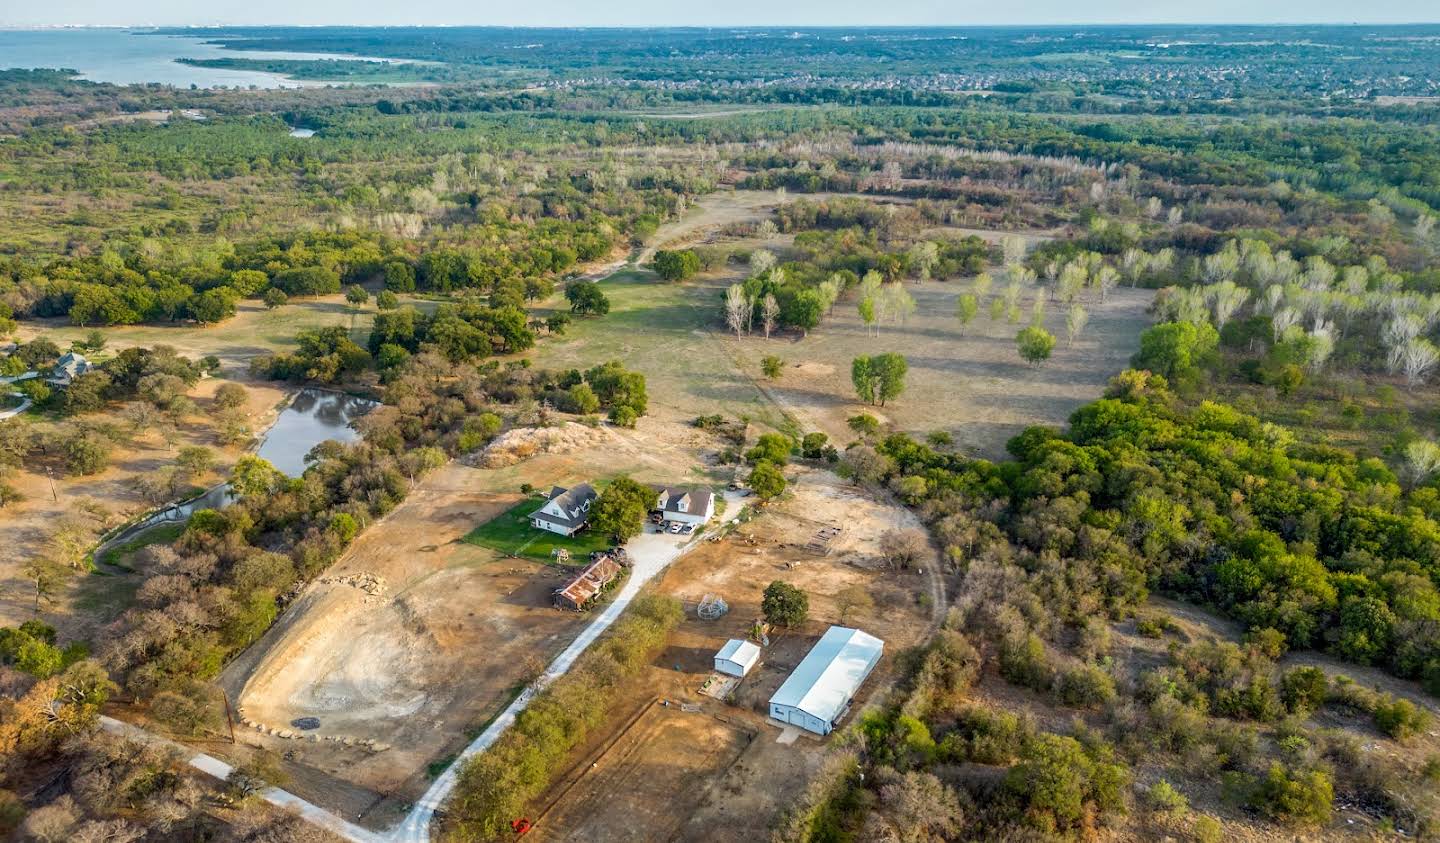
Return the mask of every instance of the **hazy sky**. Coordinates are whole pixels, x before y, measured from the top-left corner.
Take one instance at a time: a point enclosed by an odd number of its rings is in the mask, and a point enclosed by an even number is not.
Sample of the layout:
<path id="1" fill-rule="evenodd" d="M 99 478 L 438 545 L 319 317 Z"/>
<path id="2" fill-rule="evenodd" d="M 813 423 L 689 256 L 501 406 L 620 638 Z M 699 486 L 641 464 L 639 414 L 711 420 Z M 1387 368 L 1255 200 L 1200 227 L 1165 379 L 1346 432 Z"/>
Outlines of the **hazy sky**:
<path id="1" fill-rule="evenodd" d="M 1440 3 L 1435 0 L 1380 0 L 1368 3 L 1334 0 L 1029 0 L 864 0 L 732 0 L 703 2 L 667 0 L 411 0 L 75 0 L 0 0 L 0 26 L 71 24 L 195 24 L 311 24 L 589 26 L 624 25 L 857 25 L 1053 23 L 1244 22 L 1440 22 Z"/>

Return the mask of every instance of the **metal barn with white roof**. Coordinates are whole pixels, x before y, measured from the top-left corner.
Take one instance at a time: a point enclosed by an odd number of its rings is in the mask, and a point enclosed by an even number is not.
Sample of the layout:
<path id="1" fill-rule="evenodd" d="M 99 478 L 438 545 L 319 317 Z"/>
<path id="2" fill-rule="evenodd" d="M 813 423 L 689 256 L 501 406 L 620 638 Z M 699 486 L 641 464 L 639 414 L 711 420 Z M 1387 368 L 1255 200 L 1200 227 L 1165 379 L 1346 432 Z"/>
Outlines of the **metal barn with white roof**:
<path id="1" fill-rule="evenodd" d="M 846 713 L 856 693 L 882 657 L 885 642 L 860 630 L 831 626 L 769 701 L 770 716 L 781 722 L 794 725 L 820 735 L 829 734 L 838 720 Z"/>
<path id="2" fill-rule="evenodd" d="M 714 668 L 717 672 L 737 677 L 744 677 L 757 663 L 761 654 L 760 648 L 752 642 L 739 639 L 730 639 L 721 650 L 717 652 L 714 658 Z"/>

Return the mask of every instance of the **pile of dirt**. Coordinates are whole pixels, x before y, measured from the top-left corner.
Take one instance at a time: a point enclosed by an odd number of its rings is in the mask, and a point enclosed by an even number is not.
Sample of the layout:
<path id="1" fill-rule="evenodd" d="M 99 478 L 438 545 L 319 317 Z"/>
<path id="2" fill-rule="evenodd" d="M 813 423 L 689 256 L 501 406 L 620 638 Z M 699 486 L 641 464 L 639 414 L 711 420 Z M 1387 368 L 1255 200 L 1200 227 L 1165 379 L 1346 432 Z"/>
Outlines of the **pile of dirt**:
<path id="1" fill-rule="evenodd" d="M 601 430 L 572 422 L 560 426 L 544 428 L 515 428 L 501 435 L 475 456 L 466 460 L 472 464 L 482 468 L 494 469 L 509 466 L 541 453 L 562 454 L 576 451 L 596 445 L 604 436 Z"/>

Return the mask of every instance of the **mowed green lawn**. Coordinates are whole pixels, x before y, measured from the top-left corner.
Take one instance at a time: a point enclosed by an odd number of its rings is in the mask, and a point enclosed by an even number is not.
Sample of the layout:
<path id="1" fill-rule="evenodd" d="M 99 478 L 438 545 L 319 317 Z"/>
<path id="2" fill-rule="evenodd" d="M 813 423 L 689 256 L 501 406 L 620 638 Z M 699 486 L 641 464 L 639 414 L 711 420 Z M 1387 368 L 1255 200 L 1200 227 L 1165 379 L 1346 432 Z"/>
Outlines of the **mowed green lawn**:
<path id="1" fill-rule="evenodd" d="M 591 552 L 611 548 L 609 536 L 586 530 L 571 538 L 535 528 L 530 525 L 530 514 L 542 505 L 538 499 L 530 498 L 491 520 L 477 527 L 463 538 L 464 542 L 491 549 L 509 555 L 519 556 L 541 562 L 553 562 L 552 551 L 559 547 L 569 551 L 573 562 L 587 561 Z"/>

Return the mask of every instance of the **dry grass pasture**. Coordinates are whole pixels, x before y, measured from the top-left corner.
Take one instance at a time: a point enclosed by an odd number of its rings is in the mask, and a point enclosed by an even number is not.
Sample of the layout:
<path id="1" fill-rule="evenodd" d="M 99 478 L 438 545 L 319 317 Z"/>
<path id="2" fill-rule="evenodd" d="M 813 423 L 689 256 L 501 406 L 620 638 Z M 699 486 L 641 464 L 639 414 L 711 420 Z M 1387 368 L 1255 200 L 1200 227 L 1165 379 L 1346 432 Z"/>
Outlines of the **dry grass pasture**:
<path id="1" fill-rule="evenodd" d="M 1099 396 L 1109 378 L 1125 368 L 1138 345 L 1139 334 L 1150 323 L 1146 312 L 1152 291 L 1115 289 L 1104 304 L 1086 302 L 1090 322 L 1072 346 L 1066 343 L 1065 308 L 1055 302 L 1046 309 L 1045 327 L 1058 338 L 1052 358 L 1040 367 L 1028 365 L 1017 353 L 1014 335 L 1029 322 L 1029 295 L 1023 301 L 1024 318 L 1019 325 L 981 313 L 962 334 L 954 314 L 957 298 L 968 289 L 968 282 L 958 280 L 909 286 L 918 308 L 904 323 L 880 325 L 878 336 L 869 335 L 850 296 L 843 298 L 824 322 L 807 337 L 754 335 L 738 339 L 726 334 L 725 345 L 748 373 L 760 378 L 761 359 L 772 354 L 786 361 L 783 373 L 776 381 L 760 381 L 769 395 L 811 429 L 819 429 L 842 443 L 852 439 L 844 420 L 860 412 L 870 413 L 898 430 L 921 434 L 939 430 L 949 432 L 964 453 L 991 458 L 1003 456 L 1004 442 L 1030 425 L 1062 425 L 1074 410 Z M 908 358 L 909 370 L 904 394 L 882 408 L 857 401 L 849 372 L 855 356 L 897 352 Z"/>

